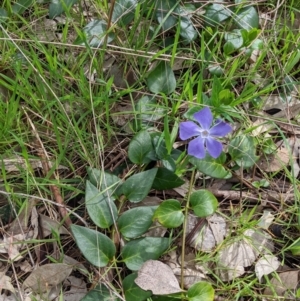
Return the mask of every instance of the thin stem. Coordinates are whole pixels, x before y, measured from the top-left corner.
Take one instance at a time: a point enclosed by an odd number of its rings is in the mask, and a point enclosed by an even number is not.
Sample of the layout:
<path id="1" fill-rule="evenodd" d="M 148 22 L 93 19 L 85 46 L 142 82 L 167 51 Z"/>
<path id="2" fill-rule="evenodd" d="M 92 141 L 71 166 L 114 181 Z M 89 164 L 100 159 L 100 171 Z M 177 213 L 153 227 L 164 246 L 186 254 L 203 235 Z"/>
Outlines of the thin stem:
<path id="1" fill-rule="evenodd" d="M 195 178 L 195 169 L 193 169 L 189 187 L 185 209 L 185 219 L 183 229 L 182 243 L 181 260 L 181 289 L 184 289 L 184 269 L 185 251 L 186 237 L 188 218 L 188 214 L 190 199 L 191 194 L 193 189 Z"/>

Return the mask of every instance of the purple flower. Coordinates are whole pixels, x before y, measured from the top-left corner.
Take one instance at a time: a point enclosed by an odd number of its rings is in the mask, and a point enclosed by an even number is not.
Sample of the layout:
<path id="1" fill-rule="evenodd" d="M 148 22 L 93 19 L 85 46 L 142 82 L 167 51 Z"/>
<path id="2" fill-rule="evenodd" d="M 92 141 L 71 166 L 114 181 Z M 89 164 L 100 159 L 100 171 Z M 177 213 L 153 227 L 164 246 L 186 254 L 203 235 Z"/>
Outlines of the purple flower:
<path id="1" fill-rule="evenodd" d="M 198 112 L 194 114 L 194 118 L 198 123 L 190 121 L 182 122 L 179 127 L 179 135 L 181 140 L 186 140 L 192 137 L 197 137 L 190 141 L 188 147 L 188 154 L 200 159 L 204 158 L 206 154 L 206 150 L 214 158 L 219 157 L 222 151 L 223 147 L 221 143 L 215 138 L 223 137 L 232 131 L 232 127 L 230 125 L 219 119 L 213 124 L 213 116 L 210 109 L 207 107 Z"/>

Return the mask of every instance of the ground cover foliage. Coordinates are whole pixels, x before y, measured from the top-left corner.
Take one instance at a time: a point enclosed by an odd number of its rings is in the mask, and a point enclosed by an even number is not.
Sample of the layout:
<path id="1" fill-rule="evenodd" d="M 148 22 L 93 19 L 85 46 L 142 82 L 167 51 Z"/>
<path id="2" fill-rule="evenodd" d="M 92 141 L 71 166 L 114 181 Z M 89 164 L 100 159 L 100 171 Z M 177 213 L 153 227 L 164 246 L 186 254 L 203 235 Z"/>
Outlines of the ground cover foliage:
<path id="1" fill-rule="evenodd" d="M 300 249 L 299 222 L 299 84 L 299 4 L 295 1 L 182 1 L 168 0 L 63 1 L 3 0 L 0 9 L 0 134 L 1 176 L 0 180 L 1 254 L 0 278 L 1 300 L 192 300 L 295 300 L 299 297 L 298 272 Z"/>

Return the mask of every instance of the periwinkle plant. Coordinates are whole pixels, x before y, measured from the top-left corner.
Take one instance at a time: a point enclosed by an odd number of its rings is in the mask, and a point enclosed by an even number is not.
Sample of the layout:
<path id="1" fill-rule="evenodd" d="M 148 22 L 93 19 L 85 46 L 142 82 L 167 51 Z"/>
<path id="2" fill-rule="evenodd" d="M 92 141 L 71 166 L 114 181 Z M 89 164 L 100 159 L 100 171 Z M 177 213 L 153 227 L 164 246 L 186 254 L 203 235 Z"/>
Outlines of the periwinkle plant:
<path id="1" fill-rule="evenodd" d="M 220 157 L 223 147 L 220 141 L 216 140 L 217 138 L 221 138 L 225 136 L 232 131 L 232 127 L 225 122 L 219 119 L 213 122 L 213 116 L 210 109 L 206 107 L 193 115 L 194 119 L 199 123 L 197 124 L 191 121 L 182 122 L 179 127 L 179 135 L 181 140 L 185 140 L 197 136 L 189 142 L 188 149 L 188 154 L 195 157 L 199 159 L 203 159 L 206 155 L 206 151 L 214 158 Z"/>

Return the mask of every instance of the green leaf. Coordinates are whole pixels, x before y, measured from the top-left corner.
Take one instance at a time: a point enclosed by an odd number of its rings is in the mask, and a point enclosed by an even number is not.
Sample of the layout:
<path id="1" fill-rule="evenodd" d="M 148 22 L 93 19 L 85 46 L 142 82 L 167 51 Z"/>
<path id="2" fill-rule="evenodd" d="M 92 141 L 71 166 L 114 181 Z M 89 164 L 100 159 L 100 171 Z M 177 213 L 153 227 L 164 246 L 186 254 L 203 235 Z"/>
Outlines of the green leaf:
<path id="1" fill-rule="evenodd" d="M 169 1 L 161 0 L 157 0 L 156 3 L 156 17 L 158 22 L 162 27 L 163 31 L 165 31 L 169 29 L 174 26 L 177 22 L 178 21 L 178 17 L 172 13 L 174 13 L 179 14 L 178 1 L 176 0 L 167 0 Z"/>
<path id="2" fill-rule="evenodd" d="M 49 6 L 49 18 L 52 19 L 53 19 L 58 16 L 65 11 L 69 10 L 72 6 L 78 2 L 78 0 L 52 0 L 50 5 Z"/>
<path id="3" fill-rule="evenodd" d="M 19 0 L 13 5 L 12 6 L 12 12 L 15 14 L 19 14 L 19 15 L 23 14 L 25 10 L 29 8 L 33 3 L 33 0 Z"/>
<path id="4" fill-rule="evenodd" d="M 161 160 L 162 166 L 172 172 L 175 172 L 176 170 L 176 163 L 174 159 L 170 156 L 166 158 Z"/>
<path id="5" fill-rule="evenodd" d="M 188 10 L 184 7 L 180 6 L 180 16 L 181 14 L 180 21 L 180 35 L 183 39 L 183 43 L 189 43 L 196 39 L 197 35 L 198 37 L 198 32 L 196 31 L 192 22 L 189 16 L 190 11 Z"/>
<path id="6" fill-rule="evenodd" d="M 147 131 L 143 130 L 136 134 L 129 144 L 128 155 L 128 156 L 132 163 L 138 164 L 139 165 L 149 163 L 152 159 L 147 155 L 154 150 L 153 147 L 151 137 L 149 133 Z"/>
<path id="7" fill-rule="evenodd" d="M 149 229 L 152 224 L 152 220 L 154 212 L 156 207 L 150 206 L 142 206 L 144 207 L 139 207 L 128 210 L 122 214 L 119 218 L 117 222 L 118 228 L 121 234 L 127 238 L 136 238 L 145 233 Z"/>
<path id="8" fill-rule="evenodd" d="M 203 189 L 196 191 L 191 194 L 190 201 L 191 206 L 195 214 L 199 217 L 205 217 L 213 214 L 216 210 L 218 206 L 218 202 L 216 198 L 210 191 Z"/>
<path id="9" fill-rule="evenodd" d="M 112 16 L 112 21 L 117 23 L 120 26 L 124 26 L 129 24 L 134 18 L 135 10 L 138 3 L 138 1 L 136 0 L 116 0 Z"/>
<path id="10" fill-rule="evenodd" d="M 105 21 L 101 20 L 94 20 L 89 23 L 83 28 L 83 36 L 77 37 L 77 38 L 74 43 L 74 44 L 79 45 L 85 45 L 87 44 L 92 47 L 99 47 L 103 44 L 107 30 L 107 24 Z M 114 40 L 115 37 L 113 33 L 109 33 L 108 35 L 107 42 L 109 43 Z"/>
<path id="11" fill-rule="evenodd" d="M 189 288 L 187 293 L 189 301 L 213 301 L 214 299 L 214 290 L 211 284 L 207 282 L 198 282 L 194 284 Z"/>
<path id="12" fill-rule="evenodd" d="M 220 24 L 231 16 L 231 11 L 228 9 L 222 4 L 213 4 L 208 6 L 204 15 L 204 19 L 207 25 L 211 26 L 215 26 L 222 25 Z"/>
<path id="13" fill-rule="evenodd" d="M 114 194 L 117 194 L 117 188 L 121 183 L 121 179 L 114 175 L 105 171 L 100 170 L 95 168 L 88 167 L 87 170 L 90 182 L 95 186 L 98 187 L 100 191 L 110 196 L 111 200 L 115 200 Z"/>
<path id="14" fill-rule="evenodd" d="M 6 22 L 8 18 L 8 15 L 6 10 L 2 8 L 0 8 L 0 23 Z"/>
<path id="15" fill-rule="evenodd" d="M 149 74 L 147 80 L 147 85 L 150 91 L 154 93 L 161 93 L 168 94 L 173 93 L 176 87 L 176 80 L 173 71 L 168 62 L 162 61 L 157 64 L 157 65 Z"/>
<path id="16" fill-rule="evenodd" d="M 167 228 L 174 228 L 178 227 L 182 224 L 184 220 L 184 216 L 181 209 L 181 205 L 180 202 L 174 199 L 169 199 L 171 200 L 166 200 L 162 202 L 156 210 L 153 217 L 154 220 L 158 220 L 158 222 L 162 225 Z"/>
<path id="17" fill-rule="evenodd" d="M 91 229 L 73 224 L 71 226 L 71 230 L 74 236 L 76 243 L 84 257 L 92 264 L 97 267 L 102 267 L 106 266 L 113 257 L 116 251 L 115 246 L 111 240 L 108 237 L 101 233 Z"/>
<path id="18" fill-rule="evenodd" d="M 220 158 L 214 159 L 208 155 L 203 159 L 198 159 L 194 157 L 193 157 L 188 161 L 192 164 L 201 172 L 205 174 L 214 178 L 226 179 L 231 178 L 232 174 L 228 171 L 227 171 L 223 165 L 223 163 Z"/>
<path id="19" fill-rule="evenodd" d="M 146 291 L 140 288 L 134 281 L 137 277 L 137 273 L 133 273 L 124 278 L 123 283 L 123 289 L 125 293 L 125 297 L 126 301 L 143 301 L 150 297 L 152 295 L 151 291 Z"/>
<path id="20" fill-rule="evenodd" d="M 154 168 L 149 170 L 135 174 L 128 178 L 123 184 L 121 188 L 122 194 L 124 194 L 130 202 L 134 202 L 136 203 L 142 201 L 148 194 L 152 186 L 155 177 L 157 173 L 157 168 Z"/>
<path id="21" fill-rule="evenodd" d="M 235 15 L 234 18 L 236 24 L 241 28 L 246 30 L 250 30 L 253 28 L 258 28 L 259 26 L 259 19 L 258 14 L 256 10 L 253 6 L 250 6 L 248 7 L 240 9 Z"/>
<path id="22" fill-rule="evenodd" d="M 101 193 L 91 182 L 87 181 L 86 185 L 85 196 L 85 201 L 87 210 L 90 217 L 94 223 L 98 226 L 102 228 L 109 228 L 114 222 L 117 218 L 118 215 L 116 206 L 109 196 L 106 192 Z"/>
<path id="23" fill-rule="evenodd" d="M 96 301 L 94 300 L 101 301 L 120 301 L 120 299 L 113 294 L 109 289 L 102 284 L 98 285 L 93 289 L 88 292 L 81 300 L 82 301 Z"/>
<path id="24" fill-rule="evenodd" d="M 160 160 L 168 157 L 169 156 L 165 141 L 162 133 L 153 133 L 152 135 L 151 133 L 152 142 L 155 152 L 157 159 L 161 159 Z"/>
<path id="25" fill-rule="evenodd" d="M 169 170 L 165 168 L 163 168 L 159 167 L 156 176 L 153 183 L 152 188 L 156 189 L 157 190 L 163 190 L 175 188 L 180 186 L 184 184 L 184 181 L 181 179 L 175 174 Z"/>
<path id="26" fill-rule="evenodd" d="M 237 137 L 236 137 L 232 140 L 231 141 L 229 145 L 228 151 L 234 161 L 240 166 L 244 168 L 248 168 L 253 166 L 257 160 L 258 158 L 256 155 L 256 142 L 254 137 L 248 136 L 239 136 Z"/>
<path id="27" fill-rule="evenodd" d="M 178 294 L 167 295 L 163 295 L 159 296 L 153 295 L 151 298 L 152 301 L 178 301 L 182 299 L 182 294 L 178 293 Z"/>
<path id="28" fill-rule="evenodd" d="M 244 44 L 244 40 L 242 35 L 241 30 L 237 29 L 235 29 L 230 32 L 224 34 L 226 35 L 224 37 L 226 41 L 232 45 L 235 50 L 241 48 Z"/>
<path id="29" fill-rule="evenodd" d="M 159 258 L 168 248 L 170 243 L 170 238 L 149 237 L 145 237 L 140 239 L 134 240 L 127 243 L 123 248 L 121 252 L 122 257 L 127 267 L 131 270 L 135 271 L 140 269 L 144 262 L 150 259 L 154 259 L 155 260 Z"/>
<path id="30" fill-rule="evenodd" d="M 164 117 L 166 112 L 166 109 L 161 106 L 156 100 L 154 97 L 144 96 L 138 101 L 138 102 L 136 106 L 136 111 L 138 111 L 138 117 L 140 121 L 142 126 L 145 125 L 149 126 L 148 125 L 152 126 L 153 123 L 158 120 Z"/>

